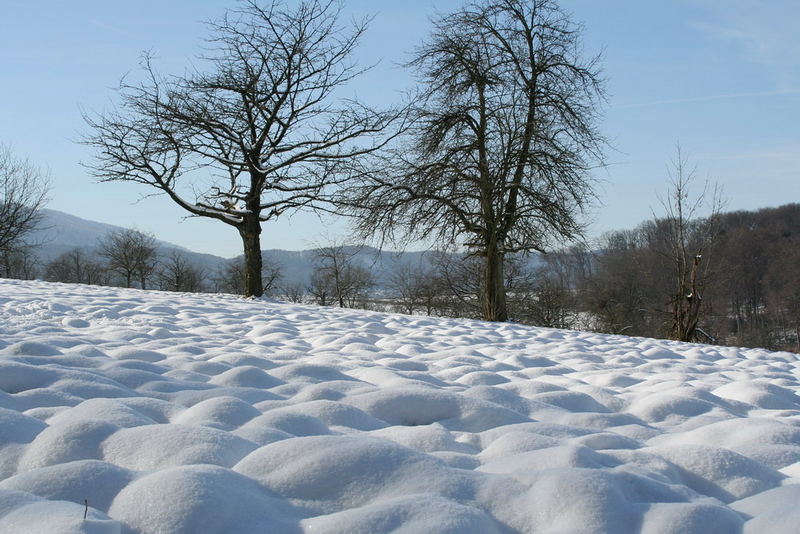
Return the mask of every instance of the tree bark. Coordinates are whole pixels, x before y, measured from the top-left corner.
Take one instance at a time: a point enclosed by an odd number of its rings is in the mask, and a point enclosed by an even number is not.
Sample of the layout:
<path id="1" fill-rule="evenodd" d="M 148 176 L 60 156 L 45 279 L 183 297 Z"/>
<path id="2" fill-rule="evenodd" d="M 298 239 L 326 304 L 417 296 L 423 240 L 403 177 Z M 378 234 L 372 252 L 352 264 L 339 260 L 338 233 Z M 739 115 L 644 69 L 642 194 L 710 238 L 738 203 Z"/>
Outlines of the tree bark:
<path id="1" fill-rule="evenodd" d="M 494 247 L 489 247 L 486 253 L 485 263 L 484 290 L 482 297 L 483 316 L 485 320 L 502 322 L 507 320 L 508 318 L 504 280 L 504 256 Z"/>
<path id="2" fill-rule="evenodd" d="M 245 295 L 246 297 L 259 297 L 263 295 L 262 268 L 262 261 L 260 239 L 261 227 L 259 219 L 257 215 L 248 215 L 244 220 L 237 228 L 243 241 L 244 251 Z"/>

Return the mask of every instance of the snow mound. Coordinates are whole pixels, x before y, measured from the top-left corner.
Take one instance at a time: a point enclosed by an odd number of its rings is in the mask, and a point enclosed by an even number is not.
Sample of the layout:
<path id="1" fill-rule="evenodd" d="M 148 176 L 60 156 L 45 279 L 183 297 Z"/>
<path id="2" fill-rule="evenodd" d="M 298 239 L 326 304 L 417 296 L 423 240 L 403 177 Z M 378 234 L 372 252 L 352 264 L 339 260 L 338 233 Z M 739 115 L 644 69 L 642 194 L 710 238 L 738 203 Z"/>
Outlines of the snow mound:
<path id="1" fill-rule="evenodd" d="M 117 495 L 108 513 L 128 526 L 126 532 L 142 534 L 187 533 L 225 534 L 234 532 L 238 534 L 285 533 L 297 532 L 292 525 L 294 512 L 290 504 L 269 494 L 253 480 L 221 467 L 205 465 L 191 465 L 164 469 L 136 480 Z"/>
<path id="2" fill-rule="evenodd" d="M 234 470 L 256 480 L 275 493 L 284 497 L 301 501 L 322 511 L 330 512 L 368 504 L 376 500 L 418 493 L 434 493 L 444 496 L 456 494 L 469 494 L 469 477 L 449 468 L 437 459 L 386 440 L 356 436 L 313 436 L 276 442 L 258 449 L 236 465 Z"/>
<path id="3" fill-rule="evenodd" d="M 714 390 L 715 394 L 725 398 L 742 402 L 759 408 L 772 409 L 787 409 L 800 410 L 800 398 L 793 391 L 777 385 L 762 381 L 738 381 L 727 384 Z"/>
<path id="4" fill-rule="evenodd" d="M 793 484 L 773 489 L 730 504 L 733 509 L 751 519 L 745 523 L 744 534 L 762 533 L 787 534 L 795 532 L 800 521 L 800 510 L 796 504 L 800 498 L 800 485 Z"/>
<path id="5" fill-rule="evenodd" d="M 86 499 L 92 507 L 103 511 L 107 511 L 114 496 L 135 478 L 130 471 L 105 462 L 94 460 L 82 460 L 45 467 L 17 475 L 0 482 L 0 489 L 10 489 L 27 492 L 46 499 L 71 501 L 81 505 Z"/>
<path id="6" fill-rule="evenodd" d="M 650 448 L 647 452 L 660 456 L 682 469 L 681 479 L 687 486 L 699 492 L 716 498 L 724 502 L 731 502 L 778 486 L 785 476 L 751 459 L 726 449 L 703 446 L 684 445 L 668 448 Z"/>
<path id="7" fill-rule="evenodd" d="M 27 448 L 19 463 L 19 472 L 84 459 L 102 459 L 100 446 L 104 439 L 119 429 L 116 425 L 90 419 L 83 421 L 62 423 L 49 426 L 41 432 Z"/>
<path id="8" fill-rule="evenodd" d="M 5 444 L 16 442 L 21 443 L 29 443 L 43 430 L 48 426 L 40 420 L 12 410 L 0 408 L 0 443 Z"/>
<path id="9" fill-rule="evenodd" d="M 502 532 L 497 524 L 486 512 L 472 506 L 465 505 L 434 495 L 421 494 L 381 502 L 326 515 L 322 515 L 302 522 L 305 531 L 320 534 L 338 534 L 342 532 L 353 534 L 371 534 L 377 532 L 391 532 L 395 534 L 413 534 L 423 532 L 430 534 L 498 534 Z"/>
<path id="10" fill-rule="evenodd" d="M 84 520 L 84 506 L 69 502 L 39 499 L 31 494 L 9 490 L 0 490 L 0 532 L 42 534 L 121 534 L 122 525 L 118 522 L 111 519 L 106 515 L 90 507 Z"/>
<path id="11" fill-rule="evenodd" d="M 101 445 L 103 459 L 107 461 L 128 469 L 144 471 L 189 464 L 211 464 L 229 467 L 256 448 L 255 444 L 226 432 L 201 426 L 172 425 L 152 425 L 121 429 L 104 440 Z"/>

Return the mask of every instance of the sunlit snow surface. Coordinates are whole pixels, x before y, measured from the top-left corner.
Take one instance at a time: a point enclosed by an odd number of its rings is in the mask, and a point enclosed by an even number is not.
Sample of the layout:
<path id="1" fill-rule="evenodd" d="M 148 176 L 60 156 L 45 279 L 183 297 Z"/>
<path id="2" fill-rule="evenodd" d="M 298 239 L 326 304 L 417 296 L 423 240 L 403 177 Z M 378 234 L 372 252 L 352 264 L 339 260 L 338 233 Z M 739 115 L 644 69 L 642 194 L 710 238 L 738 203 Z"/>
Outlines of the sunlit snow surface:
<path id="1" fill-rule="evenodd" d="M 0 281 L 0 533 L 454 533 L 674 533 L 797 532 L 800 518 L 800 440 L 797 355 L 457 320 L 383 314 L 246 300 L 230 296 L 177 294 L 5 280 Z"/>

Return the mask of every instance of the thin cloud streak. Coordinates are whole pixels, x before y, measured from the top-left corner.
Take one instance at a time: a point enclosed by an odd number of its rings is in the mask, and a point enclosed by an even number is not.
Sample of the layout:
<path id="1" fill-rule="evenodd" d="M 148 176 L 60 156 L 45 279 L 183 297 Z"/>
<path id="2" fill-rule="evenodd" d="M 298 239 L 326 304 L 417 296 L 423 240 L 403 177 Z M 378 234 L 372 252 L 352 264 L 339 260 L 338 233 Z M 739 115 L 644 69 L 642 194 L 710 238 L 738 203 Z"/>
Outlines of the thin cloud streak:
<path id="1" fill-rule="evenodd" d="M 704 102 L 744 98 L 755 98 L 779 96 L 787 96 L 800 94 L 800 89 L 788 89 L 786 90 L 780 90 L 756 92 L 728 93 L 726 94 L 712 95 L 655 101 L 649 102 L 620 105 L 616 106 L 611 106 L 617 109 L 627 109 L 667 105 Z"/>
<path id="2" fill-rule="evenodd" d="M 92 19 L 88 21 L 93 25 L 99 28 L 112 33 L 128 36 L 130 32 L 97 19 Z"/>

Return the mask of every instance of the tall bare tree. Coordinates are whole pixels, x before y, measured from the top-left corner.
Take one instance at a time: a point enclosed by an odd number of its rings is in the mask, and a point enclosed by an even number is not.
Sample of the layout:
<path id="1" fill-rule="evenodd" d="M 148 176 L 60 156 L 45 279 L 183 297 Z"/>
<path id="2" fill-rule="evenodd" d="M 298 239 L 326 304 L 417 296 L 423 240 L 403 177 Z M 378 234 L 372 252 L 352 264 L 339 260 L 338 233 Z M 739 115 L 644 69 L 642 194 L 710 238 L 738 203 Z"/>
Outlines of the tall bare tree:
<path id="1" fill-rule="evenodd" d="M 488 320 L 504 321 L 508 316 L 504 283 L 504 259 L 507 254 L 545 249 L 556 240 L 577 238 L 581 233 L 580 211 L 593 197 L 589 172 L 592 166 L 600 163 L 605 142 L 595 126 L 604 95 L 597 57 L 581 58 L 579 30 L 553 0 L 487 0 L 468 3 L 466 7 L 435 19 L 433 33 L 417 51 L 410 66 L 417 71 L 421 84 L 415 123 L 406 140 L 371 172 L 365 170 L 363 182 L 349 191 L 352 212 L 361 216 L 358 229 L 370 236 L 377 231 L 385 238 L 438 239 L 439 243 L 462 245 L 473 255 L 483 258 L 482 316 Z"/>
<path id="2" fill-rule="evenodd" d="M 273 220 L 287 212 L 303 208 L 326 210 L 330 189 L 347 178 L 352 161 L 380 147 L 385 140 L 380 134 L 401 115 L 399 111 L 377 112 L 352 99 L 341 99 L 343 86 L 366 70 L 353 63 L 350 58 L 366 27 L 366 21 L 356 22 L 348 29 L 340 23 L 342 5 L 326 0 L 300 0 L 289 7 L 279 0 L 262 5 L 253 0 L 245 0 L 218 22 L 208 23 L 211 34 L 206 53 L 198 61 L 199 68 L 182 76 L 166 78 L 156 73 L 148 57 L 144 62 L 145 82 L 120 85 L 120 107 L 115 111 L 85 118 L 93 132 L 84 141 L 96 149 L 96 159 L 89 166 L 101 181 L 130 181 L 157 188 L 192 215 L 215 219 L 234 227 L 242 238 L 245 260 L 245 295 L 258 297 L 263 293 L 260 238 L 262 222 Z"/>
<path id="3" fill-rule="evenodd" d="M 709 341 L 711 337 L 700 329 L 699 323 L 704 306 L 704 291 L 713 278 L 710 274 L 710 250 L 718 238 L 719 226 L 719 216 L 723 204 L 719 189 L 705 182 L 701 191 L 693 196 L 690 188 L 696 177 L 696 168 L 691 166 L 682 150 L 678 147 L 669 171 L 670 188 L 668 197 L 661 200 L 667 215 L 662 222 L 666 230 L 666 239 L 661 253 L 667 257 L 673 269 L 674 292 L 670 300 L 671 336 L 679 341 L 692 341 L 702 335 Z M 711 213 L 706 218 L 700 219 L 700 210 L 707 210 Z"/>
<path id="4" fill-rule="evenodd" d="M 37 227 L 40 222 L 41 216 L 40 209 L 46 204 L 49 185 L 49 176 L 47 172 L 35 166 L 27 160 L 16 157 L 8 146 L 0 145 L 0 253 L 8 253 L 21 244 L 24 237 Z"/>

